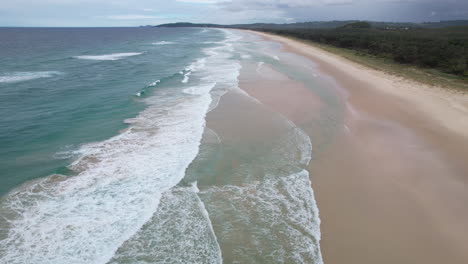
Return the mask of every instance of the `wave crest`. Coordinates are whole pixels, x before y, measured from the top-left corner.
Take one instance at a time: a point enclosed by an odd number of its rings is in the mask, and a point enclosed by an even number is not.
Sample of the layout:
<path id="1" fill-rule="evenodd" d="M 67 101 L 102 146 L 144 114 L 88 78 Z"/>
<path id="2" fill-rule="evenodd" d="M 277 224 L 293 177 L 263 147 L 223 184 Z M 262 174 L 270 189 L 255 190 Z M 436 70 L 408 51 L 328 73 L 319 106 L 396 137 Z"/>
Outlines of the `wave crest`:
<path id="1" fill-rule="evenodd" d="M 36 72 L 17 72 L 9 73 L 0 76 L 0 83 L 13 83 L 32 80 L 42 78 L 48 78 L 56 76 L 62 74 L 61 72 L 55 71 L 38 71 Z"/>
<path id="2" fill-rule="evenodd" d="M 81 59 L 90 60 L 94 60 L 113 61 L 122 59 L 126 57 L 135 56 L 143 54 L 144 53 L 134 52 L 130 52 L 128 53 L 117 53 L 98 55 L 86 55 L 76 56 L 73 58 Z"/>

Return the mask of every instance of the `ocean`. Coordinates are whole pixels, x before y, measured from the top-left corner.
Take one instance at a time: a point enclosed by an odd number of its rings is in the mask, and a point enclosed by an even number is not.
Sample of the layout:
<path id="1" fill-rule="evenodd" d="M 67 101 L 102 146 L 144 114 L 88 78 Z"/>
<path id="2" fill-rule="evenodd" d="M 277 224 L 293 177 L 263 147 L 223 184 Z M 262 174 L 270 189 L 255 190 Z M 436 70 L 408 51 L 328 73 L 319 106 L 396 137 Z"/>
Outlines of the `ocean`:
<path id="1" fill-rule="evenodd" d="M 259 39 L 246 33 L 219 29 L 187 28 L 0 28 L 0 263 L 321 263 L 319 218 L 307 167 L 312 155 L 312 142 L 303 129 L 281 115 L 271 110 L 239 88 L 239 74 L 245 65 L 257 65 L 257 71 L 264 63 L 286 74 L 296 72 L 266 51 L 276 47 L 274 43 L 256 44 Z"/>

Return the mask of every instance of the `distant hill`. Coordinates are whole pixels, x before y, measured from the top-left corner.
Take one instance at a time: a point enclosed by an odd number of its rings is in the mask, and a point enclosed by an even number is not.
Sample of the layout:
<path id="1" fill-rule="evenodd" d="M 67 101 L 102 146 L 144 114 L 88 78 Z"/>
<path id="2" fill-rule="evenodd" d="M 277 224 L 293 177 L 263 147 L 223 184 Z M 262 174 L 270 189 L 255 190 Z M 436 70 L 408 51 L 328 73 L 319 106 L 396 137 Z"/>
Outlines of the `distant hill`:
<path id="1" fill-rule="evenodd" d="M 468 20 L 458 20 L 434 22 L 417 23 L 401 22 L 388 22 L 368 21 L 349 20 L 345 21 L 319 21 L 311 22 L 289 23 L 285 24 L 265 23 L 243 24 L 223 25 L 219 24 L 200 23 L 179 22 L 159 25 L 155 27 L 201 27 L 224 28 L 258 29 L 260 30 L 265 29 L 275 30 L 290 29 L 309 29 L 332 28 L 337 28 L 356 23 L 368 22 L 373 28 L 439 28 L 459 26 L 468 26 Z"/>
<path id="2" fill-rule="evenodd" d="M 297 29 L 320 28 L 335 28 L 344 26 L 350 23 L 357 22 L 359 21 L 351 20 L 353 21 L 340 21 L 310 22 L 292 23 L 284 24 L 264 23 L 246 24 L 242 24 L 232 25 L 232 27 L 244 28 L 253 29 L 260 29 L 264 28 L 273 29 Z"/>
<path id="3" fill-rule="evenodd" d="M 179 22 L 175 23 L 171 23 L 158 25 L 155 27 L 229 27 L 227 26 L 220 25 L 214 24 L 201 24 L 186 22 Z"/>
<path id="4" fill-rule="evenodd" d="M 368 29 L 372 28 L 372 25 L 370 23 L 366 22 L 354 22 L 352 23 L 347 24 L 342 28 L 353 29 Z"/>
<path id="5" fill-rule="evenodd" d="M 203 27 L 226 28 L 233 28 L 256 29 L 268 28 L 271 29 L 278 29 L 301 28 L 333 28 L 340 27 L 353 22 L 359 22 L 357 21 L 329 21 L 325 22 L 313 22 L 293 23 L 285 24 L 265 23 L 243 24 L 234 24 L 230 25 L 212 24 L 182 22 L 162 24 L 155 27 Z"/>

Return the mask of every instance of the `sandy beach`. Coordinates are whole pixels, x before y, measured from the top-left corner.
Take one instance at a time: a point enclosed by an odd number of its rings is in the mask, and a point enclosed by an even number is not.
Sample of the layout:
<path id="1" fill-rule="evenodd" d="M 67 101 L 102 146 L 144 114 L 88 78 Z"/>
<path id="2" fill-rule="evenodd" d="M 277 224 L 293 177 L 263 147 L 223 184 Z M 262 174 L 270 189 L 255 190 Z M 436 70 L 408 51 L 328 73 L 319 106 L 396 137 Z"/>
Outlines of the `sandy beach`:
<path id="1" fill-rule="evenodd" d="M 265 78 L 250 78 L 248 69 L 242 69 L 240 77 L 240 88 L 274 110 L 284 115 L 308 133 L 314 145 L 313 159 L 309 167 L 313 187 L 320 212 L 322 237 L 321 248 L 324 262 L 336 264 L 365 263 L 453 263 L 460 264 L 468 262 L 468 161 L 468 94 L 417 83 L 362 66 L 330 53 L 309 45 L 283 37 L 254 32 L 266 39 L 283 44 L 282 51 L 301 55 L 313 61 L 322 74 L 331 77 L 337 85 L 329 90 L 340 98 L 343 115 L 343 119 L 337 119 L 333 134 L 328 135 L 329 141 L 318 149 L 315 145 L 326 133 L 309 124 L 321 118 L 320 111 L 328 104 L 301 83 L 284 76 L 265 73 Z"/>

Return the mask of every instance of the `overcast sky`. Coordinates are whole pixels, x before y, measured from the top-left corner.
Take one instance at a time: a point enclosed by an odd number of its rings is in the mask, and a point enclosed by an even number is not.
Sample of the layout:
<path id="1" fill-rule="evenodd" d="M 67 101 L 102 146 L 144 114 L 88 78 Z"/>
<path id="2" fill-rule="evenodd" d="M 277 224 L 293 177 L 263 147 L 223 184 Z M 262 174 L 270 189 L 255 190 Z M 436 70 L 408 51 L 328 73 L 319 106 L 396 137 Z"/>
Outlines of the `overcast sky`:
<path id="1" fill-rule="evenodd" d="M 179 21 L 202 22 L 226 24 L 239 23 L 270 22 L 282 23 L 312 21 L 335 20 L 345 20 L 404 21 L 417 22 L 462 19 L 468 19 L 468 0 L 0 0 L 0 26 L 127 26 L 150 25 Z"/>

